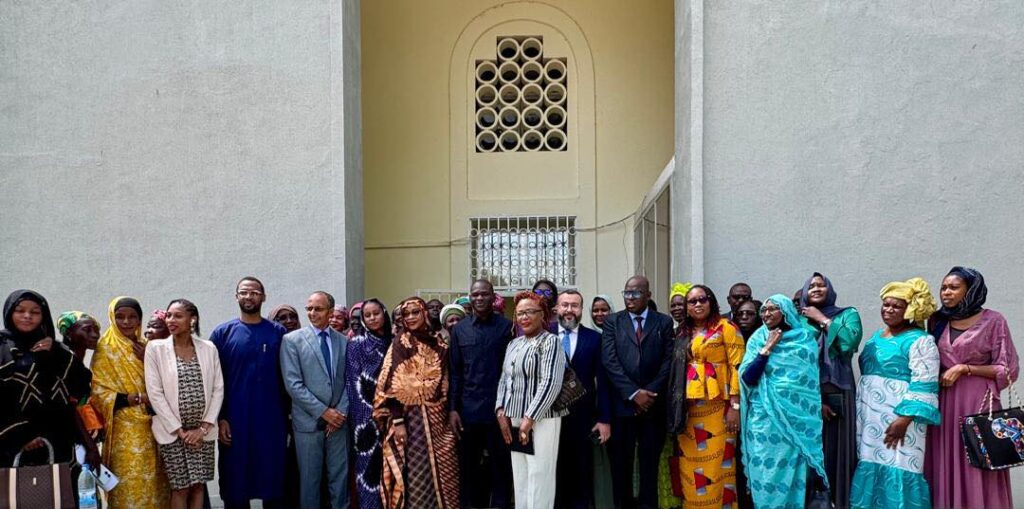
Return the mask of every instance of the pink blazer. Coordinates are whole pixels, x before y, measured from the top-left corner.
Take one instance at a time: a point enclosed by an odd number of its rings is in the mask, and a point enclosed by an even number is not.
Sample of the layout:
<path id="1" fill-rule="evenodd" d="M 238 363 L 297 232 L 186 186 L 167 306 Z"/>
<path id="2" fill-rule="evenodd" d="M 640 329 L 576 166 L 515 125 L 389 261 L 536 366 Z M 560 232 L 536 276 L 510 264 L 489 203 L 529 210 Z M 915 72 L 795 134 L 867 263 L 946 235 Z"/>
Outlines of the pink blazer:
<path id="1" fill-rule="evenodd" d="M 177 440 L 176 431 L 183 426 L 180 420 L 177 364 L 172 338 L 148 341 L 145 356 L 145 371 L 146 389 L 152 408 L 156 414 L 152 420 L 152 431 L 158 444 L 169 444 Z M 203 421 L 213 425 L 203 439 L 207 441 L 216 440 L 218 436 L 217 423 L 224 395 L 224 385 L 218 351 L 212 342 L 194 336 L 193 340 L 202 375 L 206 409 Z"/>

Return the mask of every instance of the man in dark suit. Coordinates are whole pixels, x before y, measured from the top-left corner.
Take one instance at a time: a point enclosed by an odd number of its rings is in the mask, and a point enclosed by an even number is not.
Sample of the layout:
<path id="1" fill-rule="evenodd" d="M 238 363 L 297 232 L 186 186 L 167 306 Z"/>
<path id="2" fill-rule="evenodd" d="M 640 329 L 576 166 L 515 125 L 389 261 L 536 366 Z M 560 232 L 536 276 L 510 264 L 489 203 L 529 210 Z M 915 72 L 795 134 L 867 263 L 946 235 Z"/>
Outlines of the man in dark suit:
<path id="1" fill-rule="evenodd" d="M 558 337 L 574 371 L 586 390 L 585 395 L 571 407 L 570 413 L 562 418 L 557 475 L 556 508 L 590 509 L 593 497 L 593 447 L 592 434 L 603 445 L 611 435 L 611 423 L 608 383 L 601 360 L 601 337 L 598 332 L 580 325 L 583 308 L 583 297 L 577 290 L 565 290 L 558 297 L 556 308 L 558 316 Z"/>
<path id="2" fill-rule="evenodd" d="M 608 316 L 604 324 L 602 339 L 602 361 L 611 384 L 612 437 L 608 446 L 612 465 L 614 507 L 622 509 L 636 507 L 653 509 L 657 507 L 657 483 L 658 463 L 666 432 L 666 401 L 668 394 L 667 382 L 671 367 L 673 344 L 673 322 L 671 318 L 650 308 L 649 303 L 651 295 L 649 282 L 644 276 L 634 276 L 626 282 L 623 294 L 626 310 Z M 634 456 L 638 456 L 639 484 L 639 498 L 635 504 L 632 500 Z"/>

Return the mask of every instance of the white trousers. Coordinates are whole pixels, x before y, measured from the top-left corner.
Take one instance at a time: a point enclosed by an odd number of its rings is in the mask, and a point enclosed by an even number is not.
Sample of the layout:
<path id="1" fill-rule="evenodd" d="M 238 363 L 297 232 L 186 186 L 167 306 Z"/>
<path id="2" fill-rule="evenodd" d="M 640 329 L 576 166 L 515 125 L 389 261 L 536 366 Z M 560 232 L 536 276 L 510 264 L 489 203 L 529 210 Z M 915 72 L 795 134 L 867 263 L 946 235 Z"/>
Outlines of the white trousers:
<path id="1" fill-rule="evenodd" d="M 557 467 L 561 418 L 547 418 L 536 421 L 533 429 L 534 454 L 530 455 L 511 451 L 511 459 L 516 509 L 552 509 L 555 503 Z M 519 419 L 513 419 L 513 441 L 518 439 Z"/>

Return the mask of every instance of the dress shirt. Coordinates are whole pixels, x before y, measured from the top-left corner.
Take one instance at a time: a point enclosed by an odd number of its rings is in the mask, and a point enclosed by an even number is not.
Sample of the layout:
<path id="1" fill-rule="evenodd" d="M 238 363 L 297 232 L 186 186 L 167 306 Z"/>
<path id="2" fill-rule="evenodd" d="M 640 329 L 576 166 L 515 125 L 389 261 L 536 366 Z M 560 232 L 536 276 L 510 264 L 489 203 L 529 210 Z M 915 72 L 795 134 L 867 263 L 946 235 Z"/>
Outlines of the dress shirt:
<path id="1" fill-rule="evenodd" d="M 637 319 L 638 317 L 642 318 L 642 326 L 646 327 L 648 323 L 648 317 L 649 305 L 640 314 L 636 314 L 629 312 L 631 319 L 634 331 L 638 330 L 637 329 Z"/>
<path id="2" fill-rule="evenodd" d="M 577 347 L 578 339 L 578 325 L 577 327 L 569 331 L 570 335 L 570 348 L 568 354 L 570 360 L 573 356 Z M 558 334 L 559 345 L 561 349 L 562 342 L 562 338 L 564 337 L 566 330 L 564 327 L 560 326 L 559 325 Z"/>
<path id="3" fill-rule="evenodd" d="M 327 340 L 328 350 L 330 354 L 330 359 L 325 359 L 325 363 L 328 364 L 331 369 L 331 374 L 334 375 L 336 370 L 336 366 L 330 366 L 331 361 L 334 357 L 332 338 L 329 329 L 319 329 L 311 324 L 311 326 L 316 336 L 318 349 L 323 339 L 322 333 L 327 333 Z"/>
<path id="4" fill-rule="evenodd" d="M 449 344 L 451 365 L 450 373 L 449 410 L 458 411 L 463 422 L 472 423 L 493 423 L 499 381 L 506 349 L 512 338 L 512 322 L 503 316 L 495 313 L 485 320 L 480 319 L 474 314 L 460 321 L 451 331 L 451 339 Z"/>

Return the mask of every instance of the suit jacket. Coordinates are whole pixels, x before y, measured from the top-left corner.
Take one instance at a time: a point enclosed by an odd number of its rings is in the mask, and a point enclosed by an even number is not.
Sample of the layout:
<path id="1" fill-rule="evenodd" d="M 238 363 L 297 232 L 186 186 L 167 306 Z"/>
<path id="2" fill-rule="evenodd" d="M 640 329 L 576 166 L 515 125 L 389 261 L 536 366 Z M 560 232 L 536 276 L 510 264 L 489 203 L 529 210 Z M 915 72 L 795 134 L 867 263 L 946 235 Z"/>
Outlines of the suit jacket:
<path id="1" fill-rule="evenodd" d="M 324 429 L 326 424 L 320 417 L 327 408 L 333 408 L 344 414 L 348 414 L 348 398 L 345 383 L 345 372 L 347 349 L 347 341 L 340 333 L 328 327 L 332 350 L 332 366 L 333 380 L 328 377 L 328 371 L 320 345 L 320 341 L 311 325 L 286 334 L 283 339 L 280 360 L 285 387 L 292 399 L 292 423 L 296 432 L 313 432 Z"/>
<path id="2" fill-rule="evenodd" d="M 610 386 L 602 363 L 601 344 L 601 334 L 594 330 L 581 325 L 577 330 L 577 344 L 569 363 L 586 390 L 585 395 L 571 407 L 569 416 L 575 416 L 586 417 L 585 421 L 589 430 L 597 422 L 610 423 Z M 561 346 L 561 336 L 558 342 Z"/>
<path id="3" fill-rule="evenodd" d="M 147 394 L 155 414 L 151 424 L 154 437 L 159 444 L 169 444 L 178 439 L 173 433 L 182 427 L 179 409 L 179 385 L 176 356 L 172 338 L 148 341 L 144 358 L 144 373 Z M 224 386 L 218 351 L 212 342 L 198 337 L 193 337 L 196 358 L 198 359 L 202 376 L 205 401 L 205 414 L 202 421 L 214 424 L 203 438 L 207 441 L 217 440 L 218 435 L 218 418 L 224 395 Z"/>
<path id="4" fill-rule="evenodd" d="M 662 410 L 668 398 L 667 383 L 671 368 L 673 345 L 673 321 L 670 316 L 649 309 L 639 346 L 636 341 L 635 326 L 629 312 L 625 310 L 609 315 L 604 324 L 602 338 L 602 360 L 612 387 L 611 409 L 614 416 L 636 416 L 636 410 L 630 399 L 637 390 L 644 389 L 658 394 L 656 405 Z"/>

